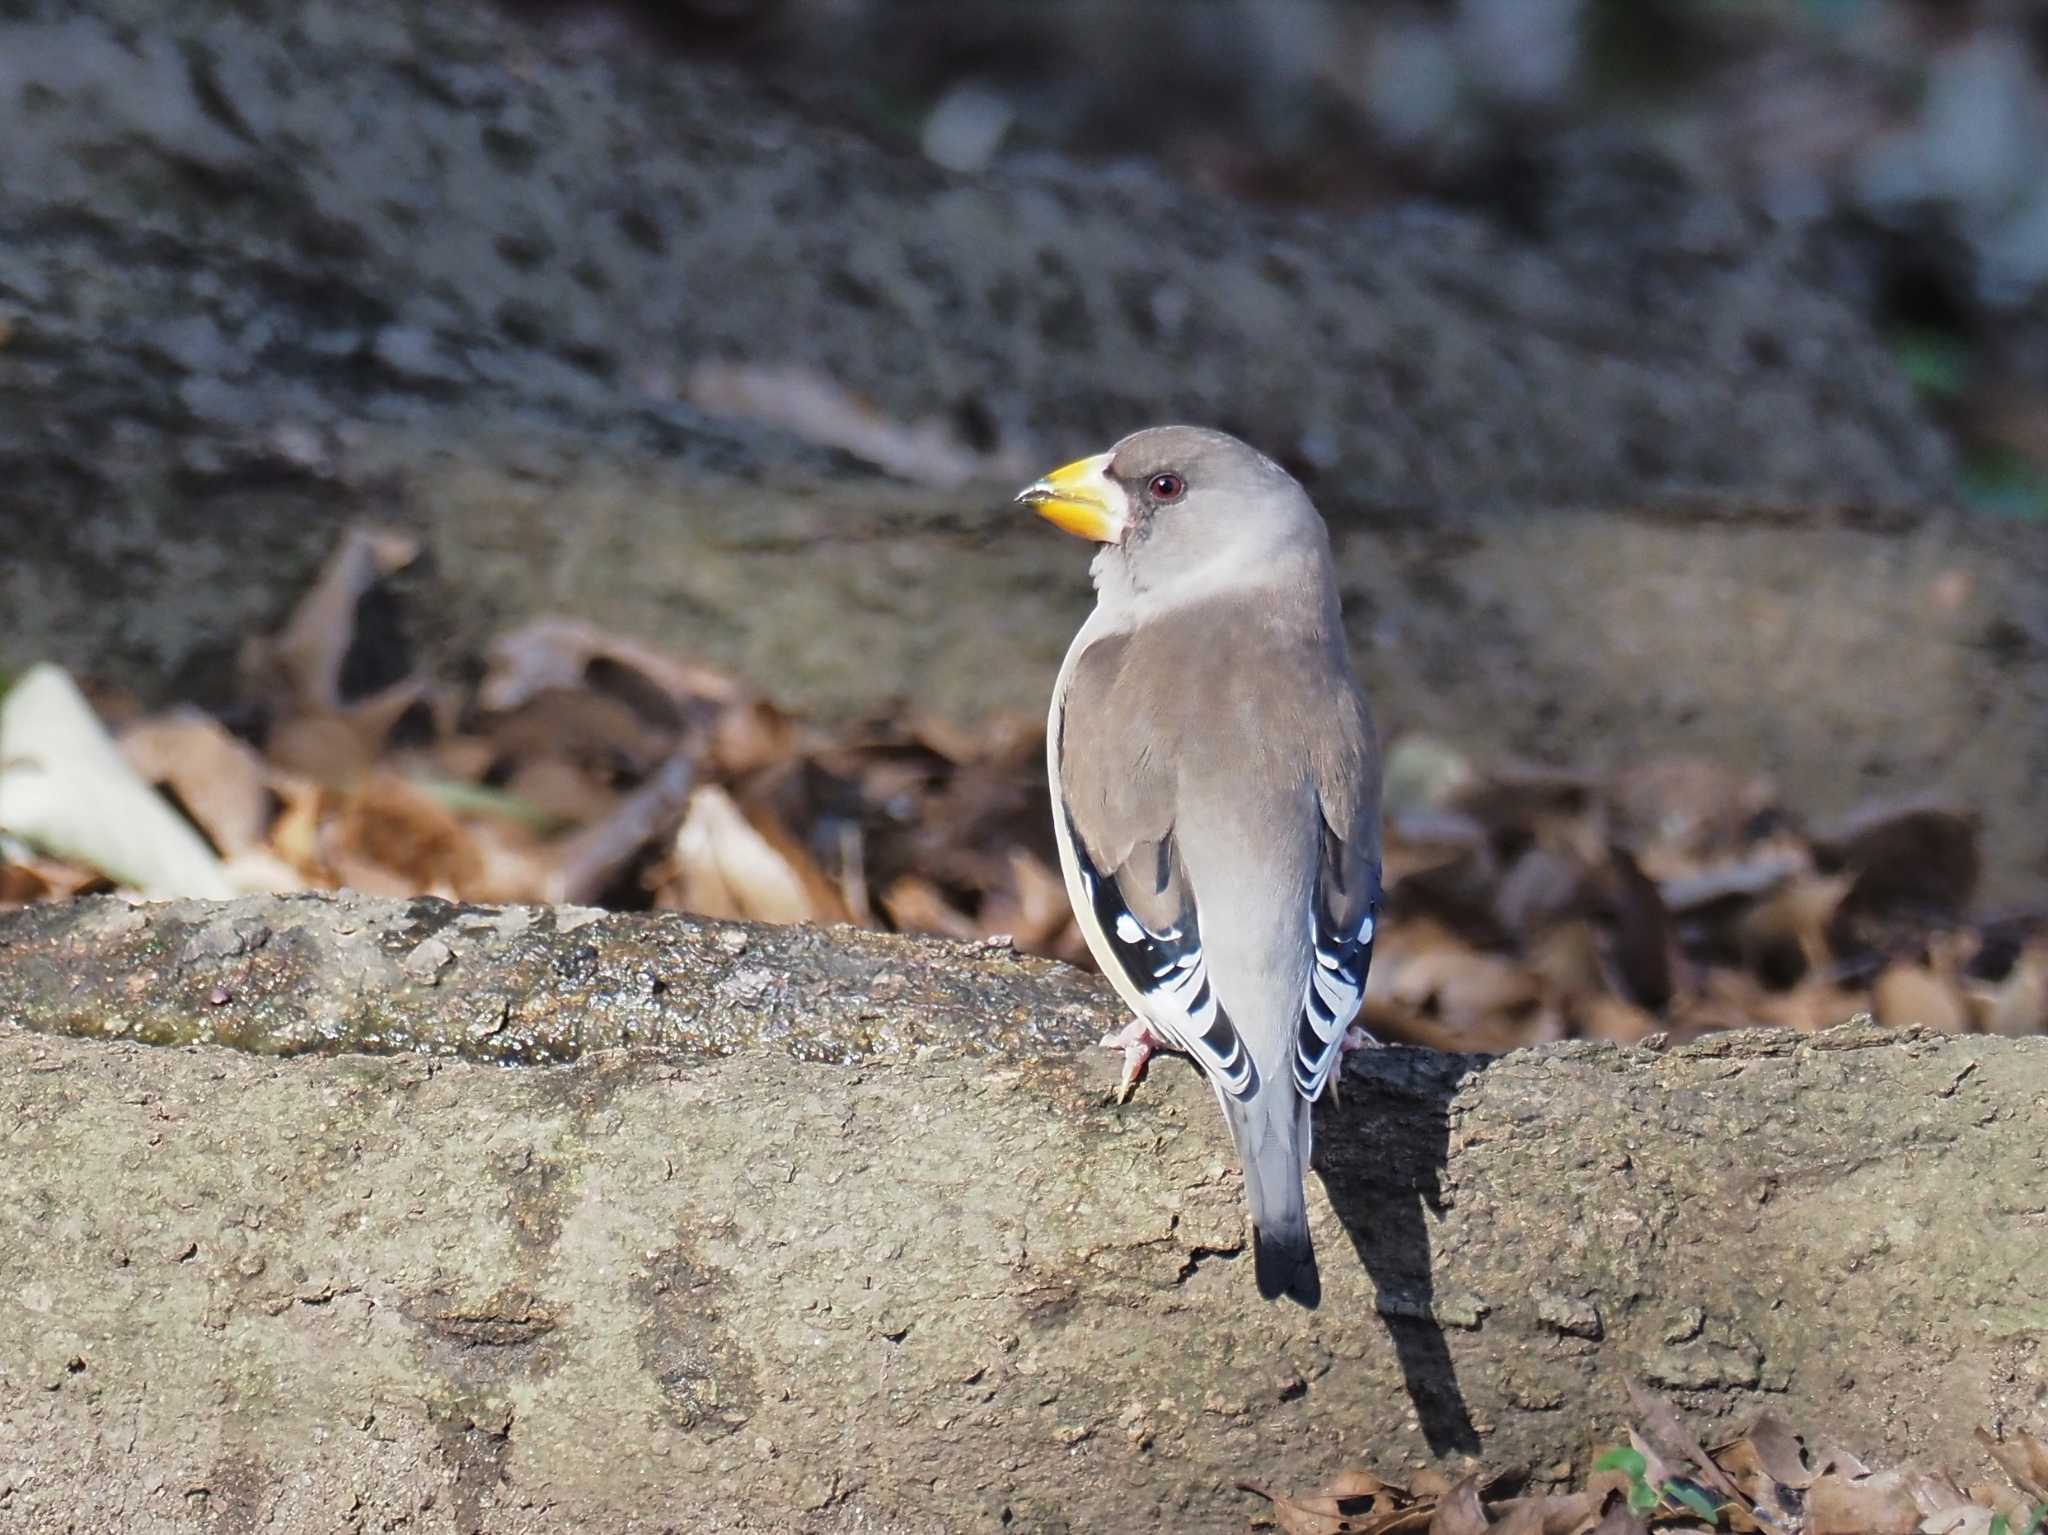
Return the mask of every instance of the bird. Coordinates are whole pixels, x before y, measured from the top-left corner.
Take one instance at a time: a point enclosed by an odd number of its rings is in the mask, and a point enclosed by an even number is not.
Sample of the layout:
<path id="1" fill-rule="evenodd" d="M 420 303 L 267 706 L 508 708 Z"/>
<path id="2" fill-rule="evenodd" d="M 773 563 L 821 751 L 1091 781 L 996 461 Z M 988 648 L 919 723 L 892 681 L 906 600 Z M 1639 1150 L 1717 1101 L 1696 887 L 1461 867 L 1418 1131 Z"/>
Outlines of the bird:
<path id="1" fill-rule="evenodd" d="M 1327 528 L 1302 485 L 1270 457 L 1222 431 L 1175 424 L 1138 431 L 1025 487 L 1015 499 L 1062 530 L 1099 544 L 1090 568 L 1097 599 L 1058 670 L 1047 721 L 1047 766 L 1062 873 L 1077 924 L 1095 960 L 1135 1016 L 1129 1027 L 1101 1042 L 1125 1055 L 1116 1098 L 1126 1100 L 1151 1053 L 1164 1048 L 1190 1055 L 1216 1093 L 1243 1172 L 1259 1293 L 1316 1308 L 1321 1292 L 1303 1188 L 1311 1150 L 1311 1111 L 1347 1051 L 1372 1041 L 1354 1022 L 1363 999 L 1380 899 L 1380 768 L 1372 712 L 1349 663 Z"/>

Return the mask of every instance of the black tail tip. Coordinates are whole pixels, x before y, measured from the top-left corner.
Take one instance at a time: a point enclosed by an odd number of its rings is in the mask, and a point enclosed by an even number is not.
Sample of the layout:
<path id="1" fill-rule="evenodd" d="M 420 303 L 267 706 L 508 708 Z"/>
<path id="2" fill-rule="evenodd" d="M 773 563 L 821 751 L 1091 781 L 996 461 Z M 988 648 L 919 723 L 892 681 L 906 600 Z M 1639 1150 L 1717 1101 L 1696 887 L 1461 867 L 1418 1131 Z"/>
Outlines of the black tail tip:
<path id="1" fill-rule="evenodd" d="M 1321 1296 L 1319 1272 L 1311 1243 L 1306 1230 L 1291 1238 L 1271 1237 L 1255 1228 L 1253 1235 L 1256 1280 L 1261 1296 L 1270 1301 L 1285 1296 L 1310 1310 L 1317 1309 Z"/>

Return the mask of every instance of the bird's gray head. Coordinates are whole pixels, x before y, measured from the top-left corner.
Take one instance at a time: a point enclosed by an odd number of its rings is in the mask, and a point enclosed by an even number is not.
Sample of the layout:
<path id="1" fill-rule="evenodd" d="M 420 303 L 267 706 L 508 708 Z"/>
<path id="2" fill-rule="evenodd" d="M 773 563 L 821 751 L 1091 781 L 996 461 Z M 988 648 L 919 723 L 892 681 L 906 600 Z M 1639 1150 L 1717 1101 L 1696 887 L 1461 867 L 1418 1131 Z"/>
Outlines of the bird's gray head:
<path id="1" fill-rule="evenodd" d="M 1301 564 L 1327 561 L 1327 534 L 1302 487 L 1280 466 L 1242 441 L 1221 432 L 1188 426 L 1165 426 L 1135 432 L 1102 454 L 1064 466 L 1023 490 L 1016 498 L 1062 529 L 1104 545 L 1092 566 L 1096 584 L 1105 601 L 1177 601 L 1210 590 L 1291 579 Z"/>

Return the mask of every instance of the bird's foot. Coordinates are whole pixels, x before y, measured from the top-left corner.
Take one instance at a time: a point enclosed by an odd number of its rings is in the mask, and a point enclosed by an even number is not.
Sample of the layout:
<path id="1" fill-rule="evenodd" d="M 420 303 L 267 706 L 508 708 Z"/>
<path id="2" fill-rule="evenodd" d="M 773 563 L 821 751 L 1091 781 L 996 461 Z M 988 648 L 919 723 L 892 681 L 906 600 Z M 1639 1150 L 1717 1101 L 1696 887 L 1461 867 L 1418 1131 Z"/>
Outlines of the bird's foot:
<path id="1" fill-rule="evenodd" d="M 1151 1056 L 1158 1051 L 1170 1047 L 1170 1042 L 1157 1035 L 1141 1020 L 1135 1018 L 1118 1033 L 1104 1037 L 1100 1043 L 1102 1048 L 1121 1052 L 1124 1059 L 1115 1094 L 1115 1101 L 1121 1104 L 1128 1101 Z"/>
<path id="2" fill-rule="evenodd" d="M 1381 1042 L 1361 1025 L 1352 1024 L 1339 1041 L 1339 1055 L 1337 1063 L 1328 1080 L 1327 1089 L 1333 1105 L 1341 1103 L 1340 1087 L 1345 1057 L 1357 1051 L 1378 1046 Z"/>

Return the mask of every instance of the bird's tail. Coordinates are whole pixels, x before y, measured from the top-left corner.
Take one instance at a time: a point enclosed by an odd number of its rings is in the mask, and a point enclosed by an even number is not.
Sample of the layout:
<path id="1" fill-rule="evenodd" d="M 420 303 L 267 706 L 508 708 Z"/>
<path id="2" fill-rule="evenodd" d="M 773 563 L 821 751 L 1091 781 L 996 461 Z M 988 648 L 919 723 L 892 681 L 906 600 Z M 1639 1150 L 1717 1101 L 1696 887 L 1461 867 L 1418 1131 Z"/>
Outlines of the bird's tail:
<path id="1" fill-rule="evenodd" d="M 1268 1087 L 1246 1100 L 1224 1097 L 1224 1109 L 1242 1166 L 1252 1224 L 1256 1280 L 1262 1296 L 1270 1300 L 1285 1295 L 1311 1310 L 1320 1303 L 1320 1279 L 1308 1227 L 1303 1182 L 1309 1159 L 1310 1104 L 1287 1084 L 1284 1091 Z"/>

